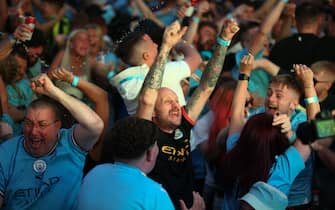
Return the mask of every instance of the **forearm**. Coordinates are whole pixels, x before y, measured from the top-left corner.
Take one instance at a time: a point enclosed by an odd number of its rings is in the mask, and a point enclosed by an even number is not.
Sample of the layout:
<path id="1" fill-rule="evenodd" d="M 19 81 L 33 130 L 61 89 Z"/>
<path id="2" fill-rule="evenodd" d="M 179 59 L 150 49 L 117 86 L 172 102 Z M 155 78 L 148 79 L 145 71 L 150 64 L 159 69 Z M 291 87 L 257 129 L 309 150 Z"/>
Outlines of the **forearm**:
<path id="1" fill-rule="evenodd" d="M 335 173 L 335 152 L 326 147 L 322 146 L 320 146 L 320 149 L 316 150 L 317 153 L 320 158 L 327 167 L 334 173 Z"/>
<path id="2" fill-rule="evenodd" d="M 142 1 L 144 0 L 134 0 L 135 3 L 138 8 L 142 13 L 145 18 L 150 19 L 160 26 L 163 27 L 164 27 L 164 25 L 153 13 L 150 9 L 145 3 L 145 2 Z"/>
<path id="3" fill-rule="evenodd" d="M 213 53 L 213 55 L 206 66 L 204 71 L 200 80 L 199 87 L 195 91 L 191 97 L 188 103 L 187 102 L 186 110 L 191 119 L 196 120 L 207 100 L 214 89 L 218 79 L 220 76 L 225 58 L 226 52 L 228 46 L 224 46 L 217 44 L 216 48 Z"/>
<path id="4" fill-rule="evenodd" d="M 82 127 L 89 132 L 92 136 L 97 137 L 100 135 L 103 125 L 102 121 L 96 113 L 85 104 L 84 103 L 69 95 L 64 92 L 58 88 L 54 88 L 53 92 L 49 96 L 62 104 L 71 114 L 81 126 Z"/>
<path id="5" fill-rule="evenodd" d="M 314 119 L 317 113 L 320 112 L 320 106 L 319 101 L 314 101 L 316 102 L 308 103 L 310 102 L 305 103 L 306 107 L 306 109 L 308 120 L 310 120 Z M 310 85 L 312 86 L 304 86 L 305 101 L 313 98 L 317 97 L 317 95 L 314 86 Z"/>
<path id="6" fill-rule="evenodd" d="M 194 40 L 194 38 L 197 32 L 199 24 L 200 19 L 198 18 L 200 17 L 193 17 L 192 21 L 184 37 L 184 39 L 188 44 L 192 44 Z"/>
<path id="7" fill-rule="evenodd" d="M 13 48 L 13 43 L 14 45 L 13 41 L 11 41 L 8 37 L 7 39 L 3 39 L 0 43 L 0 61 L 1 61 L 8 57 L 8 55 L 12 52 Z"/>
<path id="8" fill-rule="evenodd" d="M 261 59 L 255 61 L 255 63 L 256 63 L 258 64 L 254 67 L 256 68 L 260 68 L 264 70 L 268 73 L 273 76 L 277 75 L 280 69 L 281 68 L 269 60 L 265 58 L 261 58 Z"/>
<path id="9" fill-rule="evenodd" d="M 16 107 L 9 105 L 8 106 L 8 114 L 10 115 L 14 122 L 20 122 L 24 119 L 25 115 L 25 110 L 19 109 L 16 108 Z"/>
<path id="10" fill-rule="evenodd" d="M 257 19 L 261 20 L 265 18 L 266 14 L 268 14 L 275 4 L 276 2 L 276 0 L 266 0 L 262 5 L 257 11 L 255 11 L 254 15 L 255 19 Z"/>
<path id="11" fill-rule="evenodd" d="M 291 29 L 294 22 L 294 17 L 290 16 L 287 16 L 283 18 L 283 23 L 281 24 L 283 24 L 281 29 L 281 33 L 280 33 L 277 38 L 276 36 L 276 41 L 279 41 L 285 38 L 290 36 L 291 34 Z"/>
<path id="12" fill-rule="evenodd" d="M 174 48 L 177 52 L 183 54 L 184 56 L 184 60 L 189 66 L 191 70 L 191 73 L 193 73 L 199 66 L 202 61 L 201 57 L 198 51 L 192 45 L 187 43 L 183 41 L 181 41 L 176 44 Z"/>
<path id="13" fill-rule="evenodd" d="M 171 49 L 172 48 L 168 47 L 163 43 L 154 63 L 151 67 L 144 81 L 141 92 L 139 98 L 139 106 L 137 112 L 137 116 L 148 120 L 151 120 L 152 118 L 154 107 L 158 95 L 158 91 L 161 86 L 164 71 L 168 56 Z"/>
<path id="14" fill-rule="evenodd" d="M 279 0 L 279 1 L 273 9 L 263 21 L 260 27 L 259 31 L 256 35 L 256 36 L 253 40 L 252 44 L 251 45 L 251 49 L 249 49 L 253 55 L 255 55 L 263 48 L 263 44 L 266 37 L 271 31 L 274 25 L 278 20 L 283 9 L 285 5 L 285 3 L 283 0 Z"/>

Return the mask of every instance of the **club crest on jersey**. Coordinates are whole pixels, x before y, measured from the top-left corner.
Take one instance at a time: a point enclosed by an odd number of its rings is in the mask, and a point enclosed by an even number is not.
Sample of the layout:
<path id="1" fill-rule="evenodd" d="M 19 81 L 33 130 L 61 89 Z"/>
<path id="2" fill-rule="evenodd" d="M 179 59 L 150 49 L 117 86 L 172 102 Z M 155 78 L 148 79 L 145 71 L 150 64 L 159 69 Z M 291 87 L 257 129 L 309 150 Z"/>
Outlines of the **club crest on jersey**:
<path id="1" fill-rule="evenodd" d="M 174 139 L 176 140 L 181 139 L 183 136 L 183 132 L 179 129 L 178 128 L 175 130 Z"/>

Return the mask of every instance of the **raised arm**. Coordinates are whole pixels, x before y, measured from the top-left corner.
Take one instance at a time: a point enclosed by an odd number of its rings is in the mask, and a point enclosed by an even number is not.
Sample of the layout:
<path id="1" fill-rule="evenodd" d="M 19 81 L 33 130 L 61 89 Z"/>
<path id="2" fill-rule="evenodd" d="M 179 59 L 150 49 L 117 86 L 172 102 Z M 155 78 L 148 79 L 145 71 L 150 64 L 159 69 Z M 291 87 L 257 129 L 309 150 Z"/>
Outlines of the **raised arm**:
<path id="1" fill-rule="evenodd" d="M 188 65 L 192 73 L 198 68 L 202 61 L 201 57 L 197 49 L 195 49 L 192 45 L 185 42 L 186 41 L 182 41 L 178 43 L 177 43 L 174 48 L 176 51 L 176 52 L 184 55 L 184 59 L 183 59 Z"/>
<path id="2" fill-rule="evenodd" d="M 305 65 L 298 64 L 294 64 L 293 67 L 295 71 L 296 75 L 301 82 L 302 82 L 304 90 L 305 102 L 308 120 L 310 120 L 314 119 L 317 113 L 320 112 L 320 106 L 317 95 L 315 89 L 313 79 L 313 73 L 311 69 Z"/>
<path id="3" fill-rule="evenodd" d="M 163 41 L 161 47 L 154 63 L 151 67 L 147 75 L 143 84 L 141 92 L 139 96 L 139 104 L 136 115 L 141 118 L 147 119 L 148 120 L 152 120 L 154 108 L 158 94 L 158 91 L 161 86 L 164 71 L 168 56 L 171 49 L 174 45 L 178 42 L 185 32 L 187 28 L 185 27 L 181 29 L 180 24 L 176 21 L 166 28 L 163 37 Z"/>
<path id="4" fill-rule="evenodd" d="M 159 20 L 151 10 L 146 4 L 143 0 L 134 0 L 135 3 L 138 8 L 142 13 L 145 18 L 150 19 L 160 26 L 163 27 L 165 26 L 164 23 Z"/>
<path id="5" fill-rule="evenodd" d="M 188 44 L 192 44 L 194 40 L 194 38 L 198 30 L 199 22 L 201 21 L 203 14 L 204 14 L 209 11 L 209 3 L 206 1 L 201 1 L 198 6 L 197 9 L 196 15 L 192 18 L 192 21 L 184 37 L 184 39 Z"/>
<path id="6" fill-rule="evenodd" d="M 241 59 L 240 66 L 240 74 L 236 89 L 235 90 L 232 104 L 232 108 L 231 119 L 229 127 L 228 135 L 230 135 L 234 133 L 239 133 L 242 129 L 244 125 L 245 121 L 245 105 L 248 92 L 248 82 L 251 72 L 253 65 L 254 59 L 253 55 L 249 54 L 245 56 Z"/>
<path id="7" fill-rule="evenodd" d="M 229 19 L 225 21 L 225 22 L 219 37 L 218 38 L 218 43 L 212 57 L 209 61 L 201 78 L 199 85 L 189 100 L 186 106 L 186 111 L 192 120 L 196 120 L 198 117 L 208 99 L 215 87 L 217 81 L 221 73 L 222 68 L 228 46 L 229 46 L 230 41 L 239 29 L 236 22 Z"/>
<path id="8" fill-rule="evenodd" d="M 46 74 L 43 74 L 31 82 L 31 86 L 33 91 L 39 94 L 46 95 L 54 99 L 62 104 L 71 114 L 75 118 L 79 125 L 74 128 L 74 139 L 79 146 L 83 149 L 88 151 L 95 144 L 103 129 L 103 122 L 97 114 L 91 109 L 87 105 L 73 97 L 67 94 L 55 86 Z"/>
<path id="9" fill-rule="evenodd" d="M 272 10 L 262 22 L 260 28 L 258 32 L 254 38 L 251 44 L 249 51 L 251 53 L 254 55 L 258 54 L 261 49 L 263 48 L 264 42 L 266 38 L 271 31 L 274 25 L 278 20 L 283 9 L 284 9 L 286 2 L 285 4 L 284 0 L 279 0 L 278 2 Z"/>
<path id="10" fill-rule="evenodd" d="M 97 143 L 90 152 L 91 155 L 94 160 L 99 160 L 100 156 L 101 148 L 100 144 L 108 127 L 109 113 L 109 108 L 108 95 L 106 91 L 94 84 L 85 80 L 79 79 L 76 87 L 80 90 L 93 102 L 95 106 L 94 110 L 97 114 L 102 120 L 104 124 L 104 128 L 101 134 Z M 48 76 L 52 79 L 62 80 L 71 84 L 73 83 L 75 76 L 68 71 L 62 68 L 59 68 L 48 72 Z"/>

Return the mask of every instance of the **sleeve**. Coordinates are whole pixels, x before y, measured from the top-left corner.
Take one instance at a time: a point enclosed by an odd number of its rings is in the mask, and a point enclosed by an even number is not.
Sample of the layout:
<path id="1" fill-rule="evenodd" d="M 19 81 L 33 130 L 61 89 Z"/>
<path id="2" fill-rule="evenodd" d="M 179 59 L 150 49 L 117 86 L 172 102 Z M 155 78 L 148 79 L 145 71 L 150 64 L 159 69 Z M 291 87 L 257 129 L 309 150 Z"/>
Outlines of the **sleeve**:
<path id="1" fill-rule="evenodd" d="M 76 141 L 74 138 L 74 133 L 73 135 L 74 127 L 77 125 L 73 125 L 70 129 L 62 129 L 60 132 L 60 140 L 63 142 L 64 146 L 68 148 L 68 151 L 70 151 L 70 153 L 74 161 L 80 165 L 82 164 L 82 163 L 85 159 L 87 152 L 82 149 L 81 148 L 76 142 Z"/>
<path id="2" fill-rule="evenodd" d="M 191 71 L 189 66 L 188 65 L 185 61 L 177 61 L 173 62 L 169 62 L 166 64 L 166 68 L 164 72 L 164 78 L 166 78 L 172 81 L 177 82 L 175 81 L 179 82 L 183 79 L 188 77 L 191 75 Z"/>
<path id="3" fill-rule="evenodd" d="M 240 133 L 235 133 L 229 136 L 228 137 L 226 144 L 227 153 L 228 152 L 229 152 L 235 147 L 240 136 Z"/>
<path id="4" fill-rule="evenodd" d="M 286 151 L 285 153 L 281 155 L 276 157 L 276 161 L 273 166 L 271 170 L 270 176 L 267 182 L 269 184 L 275 187 L 287 195 L 288 195 L 291 185 L 295 179 L 298 174 L 304 169 L 305 165 L 304 161 L 301 156 L 297 150 L 294 146 L 290 146 Z"/>
<path id="5" fill-rule="evenodd" d="M 197 120 L 196 124 L 192 130 L 191 133 L 191 151 L 193 151 L 197 145 L 207 140 L 208 138 L 209 133 L 211 124 L 212 124 L 214 116 L 212 111 L 209 111 L 204 115 L 198 120 Z"/>
<path id="6" fill-rule="evenodd" d="M 156 206 L 157 208 L 155 209 L 166 210 L 173 210 L 175 209 L 171 200 L 166 190 L 162 188 L 161 189 L 160 188 L 161 192 L 157 194 L 160 195 L 158 199 L 158 203 L 157 201 L 158 206 Z"/>

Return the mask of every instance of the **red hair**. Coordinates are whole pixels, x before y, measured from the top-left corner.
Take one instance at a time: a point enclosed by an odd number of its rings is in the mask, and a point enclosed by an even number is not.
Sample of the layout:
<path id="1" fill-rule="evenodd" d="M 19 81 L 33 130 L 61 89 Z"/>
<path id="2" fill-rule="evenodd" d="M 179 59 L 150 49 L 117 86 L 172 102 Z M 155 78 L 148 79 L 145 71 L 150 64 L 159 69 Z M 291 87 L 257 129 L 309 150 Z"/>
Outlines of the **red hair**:
<path id="1" fill-rule="evenodd" d="M 228 187 L 232 187 L 238 177 L 241 192 L 246 193 L 255 182 L 260 181 L 266 182 L 268 178 L 270 169 L 275 161 L 275 156 L 283 154 L 289 146 L 289 142 L 286 136 L 280 131 L 280 127 L 276 126 L 272 126 L 273 116 L 267 113 L 263 113 L 252 116 L 247 122 L 243 129 L 234 149 L 227 153 L 223 162 L 223 170 L 222 172 L 223 184 Z"/>
<path id="2" fill-rule="evenodd" d="M 209 152 L 213 151 L 217 145 L 216 141 L 218 133 L 219 133 L 221 129 L 225 128 L 229 125 L 229 121 L 231 113 L 233 96 L 234 96 L 234 90 L 236 86 L 236 81 L 230 78 L 221 78 L 221 80 L 211 98 L 209 105 L 214 114 L 214 120 L 211 126 L 208 140 Z"/>

